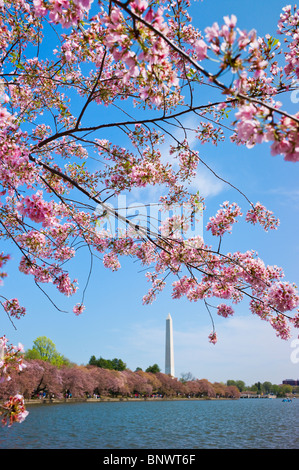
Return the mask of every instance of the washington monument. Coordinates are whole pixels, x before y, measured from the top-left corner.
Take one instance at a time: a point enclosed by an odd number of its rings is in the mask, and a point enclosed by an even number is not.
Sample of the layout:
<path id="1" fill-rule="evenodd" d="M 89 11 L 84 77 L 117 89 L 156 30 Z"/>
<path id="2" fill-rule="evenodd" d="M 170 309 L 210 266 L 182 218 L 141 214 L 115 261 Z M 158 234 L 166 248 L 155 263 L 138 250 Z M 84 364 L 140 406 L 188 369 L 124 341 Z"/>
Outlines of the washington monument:
<path id="1" fill-rule="evenodd" d="M 173 338 L 172 319 L 169 313 L 168 316 L 166 320 L 166 335 L 165 356 L 165 374 L 167 374 L 173 377 L 174 377 L 175 374 L 174 369 L 174 357 L 173 342 Z"/>

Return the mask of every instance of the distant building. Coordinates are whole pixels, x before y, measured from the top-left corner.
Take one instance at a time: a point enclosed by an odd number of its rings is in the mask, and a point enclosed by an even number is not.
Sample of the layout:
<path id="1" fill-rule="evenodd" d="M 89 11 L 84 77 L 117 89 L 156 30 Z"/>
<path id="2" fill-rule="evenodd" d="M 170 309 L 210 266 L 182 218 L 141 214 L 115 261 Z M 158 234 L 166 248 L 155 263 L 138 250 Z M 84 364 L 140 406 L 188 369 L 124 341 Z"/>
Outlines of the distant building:
<path id="1" fill-rule="evenodd" d="M 292 379 L 286 379 L 285 381 L 284 379 L 282 383 L 288 385 L 295 386 L 299 386 L 299 379 L 296 380 Z"/>

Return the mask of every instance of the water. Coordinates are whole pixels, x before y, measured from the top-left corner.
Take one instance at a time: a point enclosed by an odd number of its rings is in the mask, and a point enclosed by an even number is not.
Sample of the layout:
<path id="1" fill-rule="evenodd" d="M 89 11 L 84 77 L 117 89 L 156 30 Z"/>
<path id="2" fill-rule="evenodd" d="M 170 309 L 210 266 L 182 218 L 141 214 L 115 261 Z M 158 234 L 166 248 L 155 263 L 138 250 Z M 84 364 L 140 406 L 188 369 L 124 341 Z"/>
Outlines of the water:
<path id="1" fill-rule="evenodd" d="M 0 449 L 209 449 L 299 449 L 299 398 L 290 403 L 283 403 L 281 399 L 242 399 L 229 401 L 165 401 L 72 403 L 28 406 L 29 415 L 22 424 L 17 423 L 10 428 L 0 428 Z"/>

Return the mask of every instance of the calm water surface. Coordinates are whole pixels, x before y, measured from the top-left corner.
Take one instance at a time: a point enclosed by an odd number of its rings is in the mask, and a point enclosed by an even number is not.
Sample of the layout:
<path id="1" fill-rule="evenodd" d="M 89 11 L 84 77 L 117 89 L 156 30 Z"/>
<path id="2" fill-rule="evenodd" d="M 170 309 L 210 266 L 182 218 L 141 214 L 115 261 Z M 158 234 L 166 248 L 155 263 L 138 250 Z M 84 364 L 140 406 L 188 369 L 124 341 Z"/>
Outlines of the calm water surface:
<path id="1" fill-rule="evenodd" d="M 234 401 L 215 401 L 111 402 L 40 405 L 28 406 L 29 415 L 23 424 L 16 423 L 12 428 L 0 428 L 0 449 L 210 449 L 299 449 L 299 398 L 290 403 L 285 403 L 280 399 L 243 399 Z"/>

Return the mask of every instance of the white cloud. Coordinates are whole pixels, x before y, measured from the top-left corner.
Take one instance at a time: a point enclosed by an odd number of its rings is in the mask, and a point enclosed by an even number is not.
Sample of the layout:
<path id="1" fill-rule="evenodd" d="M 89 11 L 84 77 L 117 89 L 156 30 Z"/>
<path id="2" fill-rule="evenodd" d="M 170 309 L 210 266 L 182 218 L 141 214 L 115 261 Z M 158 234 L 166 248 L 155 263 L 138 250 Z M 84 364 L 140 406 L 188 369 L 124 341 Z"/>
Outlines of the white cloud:
<path id="1" fill-rule="evenodd" d="M 219 194 L 223 191 L 225 187 L 225 183 L 220 180 L 213 175 L 208 169 L 203 167 L 198 169 L 197 175 L 190 185 L 190 189 L 194 191 L 199 191 L 200 196 L 206 198 L 210 196 L 215 196 Z"/>

